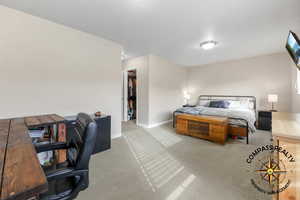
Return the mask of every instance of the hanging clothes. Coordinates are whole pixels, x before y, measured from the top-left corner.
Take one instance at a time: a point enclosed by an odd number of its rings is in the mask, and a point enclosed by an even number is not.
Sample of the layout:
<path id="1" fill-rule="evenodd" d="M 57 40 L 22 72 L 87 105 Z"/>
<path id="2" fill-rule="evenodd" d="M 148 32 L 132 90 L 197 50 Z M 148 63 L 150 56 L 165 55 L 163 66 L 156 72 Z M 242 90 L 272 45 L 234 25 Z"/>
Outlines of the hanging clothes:
<path id="1" fill-rule="evenodd" d="M 129 120 L 133 120 L 136 119 L 136 80 L 135 71 L 129 71 L 128 76 L 128 118 Z"/>

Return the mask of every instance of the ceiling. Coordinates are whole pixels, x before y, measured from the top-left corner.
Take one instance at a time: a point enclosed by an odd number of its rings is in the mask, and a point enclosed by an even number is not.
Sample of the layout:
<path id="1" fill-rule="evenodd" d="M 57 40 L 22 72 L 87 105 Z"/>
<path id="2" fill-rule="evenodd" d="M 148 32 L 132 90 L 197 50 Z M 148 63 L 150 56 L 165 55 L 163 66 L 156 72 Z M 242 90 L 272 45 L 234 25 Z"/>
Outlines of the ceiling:
<path id="1" fill-rule="evenodd" d="M 25 0 L 1 0 L 0 4 L 37 16 L 112 40 L 122 45 L 126 54 L 132 57 L 150 54 L 158 55 L 168 59 L 175 63 L 187 66 L 205 64 L 285 51 L 284 47 L 288 30 L 293 29 L 300 37 L 300 0 L 294 0 L 180 0 Z M 201 42 L 212 39 L 218 41 L 218 46 L 214 49 L 207 51 L 202 50 L 199 46 Z"/>

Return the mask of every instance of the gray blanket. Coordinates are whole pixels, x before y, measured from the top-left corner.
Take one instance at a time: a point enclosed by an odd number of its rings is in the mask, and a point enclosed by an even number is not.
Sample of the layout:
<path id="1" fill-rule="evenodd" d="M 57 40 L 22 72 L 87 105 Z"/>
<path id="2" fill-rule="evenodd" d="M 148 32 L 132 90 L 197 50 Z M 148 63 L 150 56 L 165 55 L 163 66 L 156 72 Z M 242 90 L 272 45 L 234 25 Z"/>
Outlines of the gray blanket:
<path id="1" fill-rule="evenodd" d="M 229 124 L 234 125 L 242 126 L 246 126 L 248 122 L 249 129 L 251 132 L 255 132 L 256 130 L 255 126 L 256 116 L 254 111 L 253 110 L 245 109 L 232 109 L 214 108 L 208 107 L 198 106 L 196 107 L 183 107 L 176 110 L 176 113 L 184 113 L 196 115 L 206 115 L 215 116 L 228 117 L 229 119 Z"/>

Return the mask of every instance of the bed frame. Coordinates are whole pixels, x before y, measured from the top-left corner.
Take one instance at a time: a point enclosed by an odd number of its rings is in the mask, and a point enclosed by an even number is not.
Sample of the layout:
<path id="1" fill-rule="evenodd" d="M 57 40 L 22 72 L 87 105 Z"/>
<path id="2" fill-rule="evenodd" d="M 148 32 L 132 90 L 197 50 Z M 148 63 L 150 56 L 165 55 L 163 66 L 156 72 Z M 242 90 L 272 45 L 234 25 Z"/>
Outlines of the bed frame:
<path id="1" fill-rule="evenodd" d="M 236 96 L 218 95 L 200 95 L 198 100 L 198 104 L 201 100 L 211 100 L 209 101 L 216 100 L 224 100 L 237 101 L 248 100 L 248 101 L 253 103 L 253 109 L 255 112 L 256 114 L 256 97 L 252 96 Z M 248 145 L 249 143 L 249 126 L 247 121 L 243 119 L 239 118 L 229 118 L 231 119 L 235 119 L 245 121 L 246 125 L 246 126 L 229 125 L 228 130 L 229 128 L 228 133 L 235 136 L 239 136 L 246 137 L 246 141 Z M 176 116 L 177 112 L 175 111 L 173 114 L 173 127 L 175 128 L 177 123 L 176 120 Z"/>

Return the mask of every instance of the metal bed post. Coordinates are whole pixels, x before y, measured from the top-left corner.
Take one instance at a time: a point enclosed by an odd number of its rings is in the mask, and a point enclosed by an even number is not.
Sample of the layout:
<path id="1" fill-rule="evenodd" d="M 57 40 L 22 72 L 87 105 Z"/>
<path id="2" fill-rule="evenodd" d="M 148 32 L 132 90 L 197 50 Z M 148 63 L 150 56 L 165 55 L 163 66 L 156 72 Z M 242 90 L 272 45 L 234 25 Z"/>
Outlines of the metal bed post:
<path id="1" fill-rule="evenodd" d="M 247 121 L 246 120 L 247 128 L 247 137 L 246 135 L 247 139 L 246 140 L 247 144 L 249 144 L 249 126 Z"/>
<path id="2" fill-rule="evenodd" d="M 176 120 L 176 114 L 175 116 L 176 112 L 175 110 L 173 113 L 173 128 L 175 128 Z"/>

